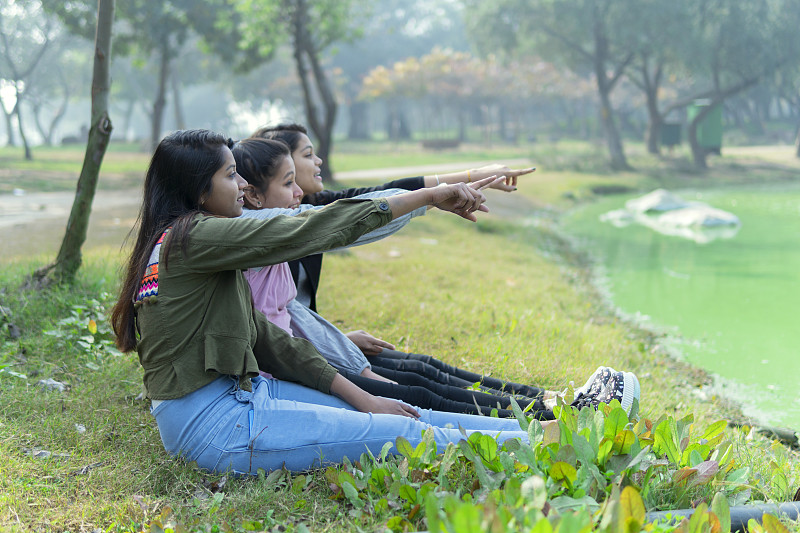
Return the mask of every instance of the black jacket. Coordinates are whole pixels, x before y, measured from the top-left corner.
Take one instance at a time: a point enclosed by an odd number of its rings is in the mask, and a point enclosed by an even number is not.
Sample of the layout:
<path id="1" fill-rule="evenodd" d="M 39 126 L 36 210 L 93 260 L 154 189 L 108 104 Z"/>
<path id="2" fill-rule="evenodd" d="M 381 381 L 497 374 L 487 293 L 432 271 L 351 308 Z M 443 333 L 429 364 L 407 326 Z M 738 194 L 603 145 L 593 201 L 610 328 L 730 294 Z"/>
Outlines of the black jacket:
<path id="1" fill-rule="evenodd" d="M 424 180 L 423 176 L 418 176 L 390 181 L 381 185 L 370 187 L 353 188 L 333 191 L 325 190 L 302 197 L 302 204 L 319 205 L 326 205 L 343 198 L 351 198 L 365 193 L 395 188 L 410 190 L 417 190 L 424 187 Z M 321 273 L 323 254 L 315 254 L 289 262 L 289 267 L 296 285 L 299 289 L 298 282 L 301 263 L 305 271 L 311 288 L 309 308 L 316 312 L 316 297 Z"/>

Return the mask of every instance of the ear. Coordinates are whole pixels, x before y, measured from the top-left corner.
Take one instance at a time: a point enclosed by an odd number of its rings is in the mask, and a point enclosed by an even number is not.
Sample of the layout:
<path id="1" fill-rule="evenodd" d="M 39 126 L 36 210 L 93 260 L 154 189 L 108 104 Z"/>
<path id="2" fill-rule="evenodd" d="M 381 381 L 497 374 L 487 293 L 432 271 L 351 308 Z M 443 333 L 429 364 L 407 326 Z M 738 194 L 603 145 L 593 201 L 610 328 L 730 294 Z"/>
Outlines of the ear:
<path id="1" fill-rule="evenodd" d="M 244 188 L 244 196 L 245 206 L 249 209 L 261 209 L 263 205 L 263 194 L 259 193 L 253 185 L 249 185 Z"/>

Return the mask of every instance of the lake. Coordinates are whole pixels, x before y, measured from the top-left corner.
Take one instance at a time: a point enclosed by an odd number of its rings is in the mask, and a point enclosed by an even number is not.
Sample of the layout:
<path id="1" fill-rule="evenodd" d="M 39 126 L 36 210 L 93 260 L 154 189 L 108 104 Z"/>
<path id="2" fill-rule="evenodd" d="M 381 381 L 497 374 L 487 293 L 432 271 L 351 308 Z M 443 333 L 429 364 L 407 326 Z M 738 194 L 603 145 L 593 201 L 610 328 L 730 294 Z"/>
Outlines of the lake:
<path id="1" fill-rule="evenodd" d="M 690 190 L 672 191 L 687 200 L 698 200 L 737 215 L 742 225 L 734 235 L 701 243 L 682 237 L 664 235 L 636 223 L 622 228 L 599 220 L 602 214 L 620 208 L 633 196 L 613 196 L 576 210 L 564 218 L 563 227 L 576 241 L 579 248 L 591 254 L 597 262 L 599 282 L 620 312 L 649 327 L 675 334 L 673 346 L 686 360 L 719 376 L 714 389 L 743 403 L 746 413 L 763 424 L 787 426 L 800 430 L 800 328 L 797 321 L 800 308 L 800 184 L 697 191 Z"/>

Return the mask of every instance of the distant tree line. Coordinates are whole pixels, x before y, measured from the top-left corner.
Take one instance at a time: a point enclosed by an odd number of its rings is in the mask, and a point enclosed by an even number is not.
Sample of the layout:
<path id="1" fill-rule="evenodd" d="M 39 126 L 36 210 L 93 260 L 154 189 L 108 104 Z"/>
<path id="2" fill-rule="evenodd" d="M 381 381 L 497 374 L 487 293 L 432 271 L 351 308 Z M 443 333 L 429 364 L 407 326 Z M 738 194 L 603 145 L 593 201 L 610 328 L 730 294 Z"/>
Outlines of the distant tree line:
<path id="1" fill-rule="evenodd" d="M 263 116 L 276 103 L 310 127 L 324 159 L 331 154 L 336 123 L 345 123 L 348 138 L 370 139 L 378 123 L 388 137 L 463 140 L 476 131 L 488 142 L 580 135 L 604 138 L 612 169 L 629 168 L 623 140 L 641 135 L 652 153 L 659 153 L 662 125 L 701 97 L 710 103 L 687 124 L 686 131 L 696 165 L 705 167 L 707 153 L 697 140 L 697 126 L 715 106 L 722 106 L 729 121 L 758 135 L 772 117 L 800 125 L 800 43 L 793 35 L 800 22 L 800 5 L 792 0 L 712 1 L 608 0 L 460 0 L 375 0 L 127 0 L 117 5 L 111 106 L 119 116 L 117 131 L 125 135 L 136 121 L 149 123 L 147 146 L 155 146 L 167 128 L 203 126 L 223 129 L 237 123 L 236 111 Z M 0 93 L 8 144 L 24 144 L 27 158 L 33 156 L 29 140 L 32 131 L 45 143 L 53 143 L 69 104 L 86 95 L 96 18 L 96 0 L 0 0 Z M 324 179 L 330 180 L 332 166 L 326 165 Z"/>

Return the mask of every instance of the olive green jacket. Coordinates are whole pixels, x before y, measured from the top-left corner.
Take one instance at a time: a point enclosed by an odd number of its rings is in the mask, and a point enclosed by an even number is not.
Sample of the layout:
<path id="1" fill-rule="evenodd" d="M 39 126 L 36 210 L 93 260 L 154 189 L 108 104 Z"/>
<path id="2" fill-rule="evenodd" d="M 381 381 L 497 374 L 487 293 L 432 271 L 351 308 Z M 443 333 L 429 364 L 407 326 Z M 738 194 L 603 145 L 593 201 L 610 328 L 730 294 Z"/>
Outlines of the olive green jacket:
<path id="1" fill-rule="evenodd" d="M 159 257 L 158 294 L 135 304 L 139 337 L 137 350 L 144 373 L 144 386 L 151 399 L 173 399 L 181 397 L 209 383 L 221 375 L 238 376 L 244 384 L 261 369 L 280 379 L 294 381 L 328 393 L 336 372 L 307 340 L 293 337 L 267 320 L 263 314 L 253 309 L 250 289 L 240 270 L 254 267 L 275 264 L 350 244 L 363 234 L 389 222 L 393 216 L 385 199 L 369 200 L 341 200 L 321 210 L 311 210 L 296 216 L 281 216 L 265 220 L 215 217 L 198 215 L 189 234 L 188 244 L 184 250 L 176 240 L 169 249 L 168 266 L 164 267 L 164 246 Z"/>

